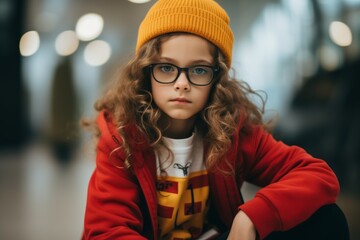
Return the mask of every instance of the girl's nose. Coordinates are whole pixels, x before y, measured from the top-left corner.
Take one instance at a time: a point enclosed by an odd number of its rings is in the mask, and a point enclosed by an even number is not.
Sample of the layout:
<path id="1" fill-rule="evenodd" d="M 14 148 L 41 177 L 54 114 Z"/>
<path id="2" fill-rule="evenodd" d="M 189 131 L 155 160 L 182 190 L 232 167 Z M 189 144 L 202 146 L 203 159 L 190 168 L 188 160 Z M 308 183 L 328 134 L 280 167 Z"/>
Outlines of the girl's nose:
<path id="1" fill-rule="evenodd" d="M 174 86 L 175 90 L 189 91 L 190 89 L 190 84 L 189 80 L 188 80 L 186 75 L 185 72 L 184 72 L 180 73 L 180 74 L 178 78 L 175 82 Z"/>

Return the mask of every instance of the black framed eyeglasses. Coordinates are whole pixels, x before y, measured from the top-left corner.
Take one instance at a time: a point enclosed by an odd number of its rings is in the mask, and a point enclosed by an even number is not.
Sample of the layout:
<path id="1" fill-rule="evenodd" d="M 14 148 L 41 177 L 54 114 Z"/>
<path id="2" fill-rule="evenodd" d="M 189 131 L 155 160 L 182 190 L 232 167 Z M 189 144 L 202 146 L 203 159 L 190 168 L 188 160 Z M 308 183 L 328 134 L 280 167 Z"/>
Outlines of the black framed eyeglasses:
<path id="1" fill-rule="evenodd" d="M 182 68 L 170 63 L 156 63 L 148 66 L 153 77 L 155 81 L 163 84 L 167 84 L 174 83 L 178 78 L 183 71 L 184 71 L 189 82 L 194 85 L 199 86 L 205 86 L 210 84 L 214 79 L 216 75 L 219 71 L 218 67 L 209 66 L 205 65 L 196 65 L 184 68 Z"/>

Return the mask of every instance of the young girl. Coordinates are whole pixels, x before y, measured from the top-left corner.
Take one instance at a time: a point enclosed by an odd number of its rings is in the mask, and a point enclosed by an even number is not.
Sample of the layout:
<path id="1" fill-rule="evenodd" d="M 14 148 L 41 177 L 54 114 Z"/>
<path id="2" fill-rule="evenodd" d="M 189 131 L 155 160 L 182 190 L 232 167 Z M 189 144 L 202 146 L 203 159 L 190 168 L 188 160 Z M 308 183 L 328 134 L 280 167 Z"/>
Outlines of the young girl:
<path id="1" fill-rule="evenodd" d="M 298 147 L 286 145 L 273 139 L 262 120 L 262 110 L 249 100 L 249 95 L 254 93 L 247 85 L 229 77 L 232 57 L 233 36 L 226 13 L 214 0 L 159 0 L 151 8 L 139 28 L 135 57 L 127 64 L 114 84 L 96 104 L 96 108 L 99 112 L 96 125 L 99 131 L 97 148 L 96 167 L 89 184 L 83 239 L 197 239 L 209 229 L 215 229 L 229 239 L 269 239 L 273 236 L 279 239 L 296 239 L 298 235 L 305 239 L 333 239 L 345 239 L 346 229 L 343 217 L 334 203 L 339 192 L 339 186 L 336 176 L 324 161 L 314 158 Z M 253 199 L 244 202 L 239 190 L 245 180 L 262 187 Z M 318 229 L 327 218 L 325 231 Z M 329 235 L 319 237 L 327 230 Z M 336 228 L 327 222 L 335 222 Z"/>

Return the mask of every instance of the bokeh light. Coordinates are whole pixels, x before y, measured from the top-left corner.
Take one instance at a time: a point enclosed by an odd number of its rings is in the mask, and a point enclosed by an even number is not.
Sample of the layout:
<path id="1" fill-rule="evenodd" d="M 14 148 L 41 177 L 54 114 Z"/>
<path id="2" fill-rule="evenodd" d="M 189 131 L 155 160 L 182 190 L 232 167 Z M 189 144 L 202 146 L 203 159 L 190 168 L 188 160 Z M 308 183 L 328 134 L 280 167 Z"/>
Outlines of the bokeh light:
<path id="1" fill-rule="evenodd" d="M 127 0 L 133 3 L 138 3 L 138 4 L 150 2 L 152 0 Z"/>
<path id="2" fill-rule="evenodd" d="M 89 41 L 94 39 L 98 37 L 101 33 L 103 29 L 104 22 L 102 17 L 98 14 L 94 13 L 88 13 L 79 18 L 76 25 L 76 33 L 79 39 L 83 41 Z"/>
<path id="3" fill-rule="evenodd" d="M 332 47 L 328 45 L 323 45 L 319 50 L 319 57 L 321 66 L 328 71 L 332 71 L 337 69 L 340 65 L 341 64 L 341 60 L 339 54 L 339 53 L 335 47 L 334 46 Z"/>
<path id="4" fill-rule="evenodd" d="M 23 56 L 30 56 L 36 53 L 40 46 L 40 37 L 37 31 L 28 31 L 21 37 L 19 45 L 20 53 Z"/>
<path id="5" fill-rule="evenodd" d="M 106 42 L 102 40 L 96 40 L 91 42 L 85 47 L 84 56 L 85 62 L 91 66 L 100 66 L 106 63 L 109 59 L 111 55 L 111 49 L 110 45 Z"/>
<path id="6" fill-rule="evenodd" d="M 69 31 L 65 31 L 59 34 L 56 39 L 55 44 L 55 48 L 57 53 L 62 56 L 68 56 L 74 53 L 77 49 L 79 45 L 79 41 L 75 32 L 70 30 Z"/>
<path id="7" fill-rule="evenodd" d="M 352 34 L 350 29 L 345 23 L 337 21 L 335 21 L 330 24 L 329 31 L 330 37 L 333 42 L 339 46 L 344 47 L 351 45 L 352 41 Z"/>

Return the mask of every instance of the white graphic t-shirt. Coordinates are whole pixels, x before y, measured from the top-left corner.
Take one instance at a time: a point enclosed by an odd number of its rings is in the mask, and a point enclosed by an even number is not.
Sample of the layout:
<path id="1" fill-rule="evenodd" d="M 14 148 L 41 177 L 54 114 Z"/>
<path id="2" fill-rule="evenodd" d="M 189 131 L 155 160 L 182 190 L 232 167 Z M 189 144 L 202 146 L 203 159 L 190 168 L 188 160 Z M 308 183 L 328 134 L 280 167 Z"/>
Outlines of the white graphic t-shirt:
<path id="1" fill-rule="evenodd" d="M 194 133 L 191 137 L 184 139 L 177 139 L 163 138 L 173 155 L 169 154 L 169 152 L 163 149 L 157 152 L 157 158 L 158 180 L 157 185 L 159 234 L 161 239 L 172 239 L 176 240 L 187 239 L 193 239 L 197 237 L 201 234 L 204 221 L 204 217 L 207 209 L 207 203 L 209 192 L 209 188 L 207 172 L 204 163 L 204 151 L 203 142 L 201 138 L 198 134 Z M 165 180 L 160 177 L 161 172 L 160 168 L 167 172 L 167 176 Z"/>

